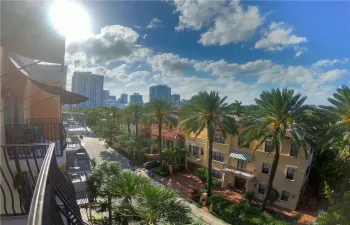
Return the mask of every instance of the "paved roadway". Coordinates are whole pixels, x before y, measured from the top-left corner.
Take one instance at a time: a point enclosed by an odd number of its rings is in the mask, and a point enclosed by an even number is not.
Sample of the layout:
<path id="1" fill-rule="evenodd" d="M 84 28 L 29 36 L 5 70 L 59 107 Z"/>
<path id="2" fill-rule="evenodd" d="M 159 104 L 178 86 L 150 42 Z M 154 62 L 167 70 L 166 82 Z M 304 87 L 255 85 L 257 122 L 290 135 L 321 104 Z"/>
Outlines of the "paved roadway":
<path id="1" fill-rule="evenodd" d="M 99 165 L 104 160 L 108 161 L 119 162 L 123 168 L 128 169 L 130 169 L 130 166 L 128 164 L 128 160 L 123 156 L 110 148 L 106 149 L 104 142 L 99 140 L 98 138 L 90 137 L 84 137 L 82 142 L 84 143 L 84 146 L 89 155 L 89 156 L 92 160 L 94 157 Z"/>

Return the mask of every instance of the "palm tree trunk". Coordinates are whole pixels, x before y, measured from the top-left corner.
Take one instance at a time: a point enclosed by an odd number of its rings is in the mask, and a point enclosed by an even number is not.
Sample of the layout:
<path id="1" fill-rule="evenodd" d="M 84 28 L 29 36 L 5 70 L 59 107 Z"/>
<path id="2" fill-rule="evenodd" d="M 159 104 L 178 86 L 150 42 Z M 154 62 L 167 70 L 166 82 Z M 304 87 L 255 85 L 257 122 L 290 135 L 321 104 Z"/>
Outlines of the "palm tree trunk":
<path id="1" fill-rule="evenodd" d="M 268 198 L 271 193 L 271 192 L 273 189 L 273 183 L 275 176 L 279 159 L 280 154 L 279 147 L 280 146 L 276 146 L 276 151 L 272 165 L 271 171 L 268 180 L 268 182 L 266 191 L 262 206 L 262 210 L 265 210 L 267 204 Z"/>
<path id="2" fill-rule="evenodd" d="M 135 123 L 136 129 L 135 127 L 136 137 L 138 137 L 138 132 L 139 134 L 138 127 L 138 121 L 137 119 Z"/>
<path id="3" fill-rule="evenodd" d="M 211 188 L 212 190 L 212 161 L 213 145 L 213 139 L 211 136 L 209 139 L 209 144 L 208 161 L 208 172 L 207 189 L 208 197 L 210 197 L 212 193 Z"/>
<path id="4" fill-rule="evenodd" d="M 108 196 L 108 209 L 109 221 L 109 225 L 112 225 L 112 200 L 111 196 Z"/>
<path id="5" fill-rule="evenodd" d="M 158 131 L 159 137 L 158 141 L 159 147 L 160 163 L 162 167 L 162 162 L 163 158 L 162 153 L 162 140 L 161 135 L 162 131 L 161 133 L 162 129 L 162 125 L 159 120 L 158 125 Z"/>
<path id="6" fill-rule="evenodd" d="M 339 201 L 340 200 L 343 198 L 344 194 L 347 190 L 349 186 L 350 174 L 350 162 L 348 162 L 346 168 L 345 175 L 344 173 L 344 178 L 343 180 L 339 191 L 337 200 Z"/>

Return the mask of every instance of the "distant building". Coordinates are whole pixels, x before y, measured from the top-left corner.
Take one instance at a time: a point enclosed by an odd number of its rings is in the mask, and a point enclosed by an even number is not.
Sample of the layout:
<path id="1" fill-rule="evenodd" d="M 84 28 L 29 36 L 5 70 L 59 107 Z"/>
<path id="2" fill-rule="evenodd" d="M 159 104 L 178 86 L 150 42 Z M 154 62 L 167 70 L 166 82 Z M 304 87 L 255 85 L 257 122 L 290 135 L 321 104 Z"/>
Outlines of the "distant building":
<path id="1" fill-rule="evenodd" d="M 122 93 L 121 96 L 120 100 L 121 98 L 121 104 L 127 104 L 128 102 L 128 95 L 124 93 Z"/>
<path id="2" fill-rule="evenodd" d="M 108 100 L 116 100 L 116 96 L 109 96 Z"/>
<path id="3" fill-rule="evenodd" d="M 142 95 L 139 94 L 139 93 L 135 93 L 132 95 L 130 95 L 130 104 L 137 103 L 137 104 L 141 104 L 141 105 L 143 104 L 143 100 Z"/>
<path id="4" fill-rule="evenodd" d="M 103 100 L 108 100 L 110 96 L 109 95 L 109 90 L 103 90 L 103 96 L 104 96 Z"/>
<path id="5" fill-rule="evenodd" d="M 89 98 L 89 100 L 85 102 L 76 105 L 75 108 L 91 108 L 102 107 L 102 103 L 104 96 L 103 90 L 104 76 L 95 74 L 93 74 L 90 72 L 75 72 L 73 73 L 72 84 L 72 92 L 74 92 L 87 97 Z"/>
<path id="6" fill-rule="evenodd" d="M 157 85 L 149 88 L 149 100 L 160 98 L 164 99 L 170 102 L 171 98 L 171 88 L 166 85 Z"/>
<path id="7" fill-rule="evenodd" d="M 172 104 L 180 104 L 180 95 L 178 94 L 172 94 L 171 96 L 171 100 Z"/>
<path id="8" fill-rule="evenodd" d="M 103 100 L 103 107 L 108 107 L 106 108 L 113 107 L 118 107 L 120 106 L 120 102 L 116 100 L 108 99 L 107 100 Z"/>

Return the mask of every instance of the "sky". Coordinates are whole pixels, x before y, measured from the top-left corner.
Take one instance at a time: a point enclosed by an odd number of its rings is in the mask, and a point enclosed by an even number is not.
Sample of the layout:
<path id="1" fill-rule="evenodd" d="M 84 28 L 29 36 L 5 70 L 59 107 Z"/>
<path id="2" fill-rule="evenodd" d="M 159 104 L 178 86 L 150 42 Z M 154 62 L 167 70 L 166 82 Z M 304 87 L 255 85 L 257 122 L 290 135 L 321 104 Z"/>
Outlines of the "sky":
<path id="1" fill-rule="evenodd" d="M 70 90 L 72 72 L 77 71 L 88 71 L 105 76 L 104 88 L 110 91 L 111 95 L 130 94 L 137 92 L 143 95 L 144 102 L 149 102 L 149 87 L 158 84 L 165 84 L 172 88 L 172 93 L 180 94 L 182 99 L 187 99 L 201 91 L 218 91 L 221 97 L 227 96 L 229 103 L 237 100 L 247 104 L 252 104 L 262 91 L 274 88 L 292 88 L 298 93 L 308 96 L 307 104 L 327 104 L 327 99 L 342 84 L 350 85 L 350 2 L 340 1 L 239 1 L 174 0 L 176 1 L 126 1 L 78 2 L 90 18 L 91 32 L 82 39 L 73 41 L 67 40 L 66 49 L 66 64 L 69 64 L 67 86 Z M 76 60 L 80 61 L 79 65 L 70 64 Z"/>

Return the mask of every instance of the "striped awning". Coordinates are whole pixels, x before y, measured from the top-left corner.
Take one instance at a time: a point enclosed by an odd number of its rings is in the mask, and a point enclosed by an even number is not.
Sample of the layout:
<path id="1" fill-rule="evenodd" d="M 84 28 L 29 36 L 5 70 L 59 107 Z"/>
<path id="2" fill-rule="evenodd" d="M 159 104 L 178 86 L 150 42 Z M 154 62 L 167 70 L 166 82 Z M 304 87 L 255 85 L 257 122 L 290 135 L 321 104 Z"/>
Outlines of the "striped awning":
<path id="1" fill-rule="evenodd" d="M 230 155 L 230 157 L 243 160 L 250 161 L 252 160 L 252 155 L 250 153 L 243 151 L 237 150 L 233 150 Z"/>

